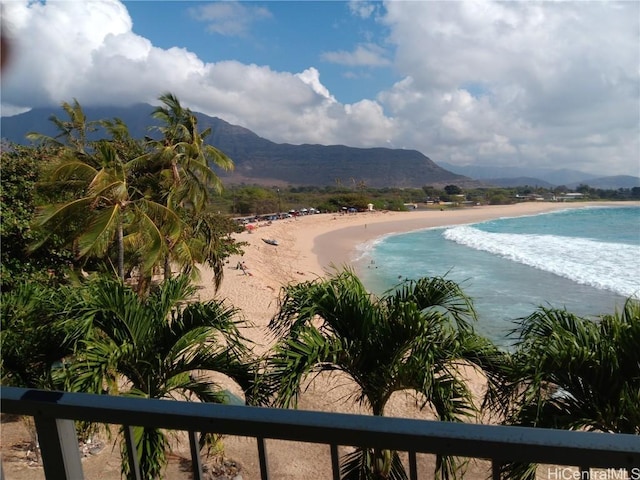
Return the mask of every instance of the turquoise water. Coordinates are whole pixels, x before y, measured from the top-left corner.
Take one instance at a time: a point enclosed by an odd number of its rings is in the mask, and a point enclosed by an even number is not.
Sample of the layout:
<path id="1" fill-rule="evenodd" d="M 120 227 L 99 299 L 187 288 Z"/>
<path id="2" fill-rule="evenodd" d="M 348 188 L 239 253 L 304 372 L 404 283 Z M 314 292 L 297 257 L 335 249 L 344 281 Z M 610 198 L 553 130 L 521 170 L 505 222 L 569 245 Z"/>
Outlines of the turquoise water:
<path id="1" fill-rule="evenodd" d="M 362 255 L 356 267 L 367 288 L 379 294 L 397 284 L 401 279 L 428 276 L 445 276 L 459 283 L 473 299 L 479 315 L 478 330 L 500 344 L 508 344 L 507 334 L 514 326 L 514 321 L 531 313 L 540 305 L 564 308 L 579 315 L 590 316 L 613 312 L 630 296 L 640 297 L 640 207 L 587 207 L 525 217 L 505 218 L 476 224 L 432 229 L 384 237 L 361 247 Z"/>

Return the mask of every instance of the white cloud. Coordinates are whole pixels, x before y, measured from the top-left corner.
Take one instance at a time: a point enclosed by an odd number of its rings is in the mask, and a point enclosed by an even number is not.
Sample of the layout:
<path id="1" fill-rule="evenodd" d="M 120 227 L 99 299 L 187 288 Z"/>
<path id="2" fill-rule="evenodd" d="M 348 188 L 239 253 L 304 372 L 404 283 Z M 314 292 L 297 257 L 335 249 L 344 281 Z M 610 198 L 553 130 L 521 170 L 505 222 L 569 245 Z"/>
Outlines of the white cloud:
<path id="1" fill-rule="evenodd" d="M 391 63 L 386 56 L 386 51 L 378 45 L 369 43 L 369 44 L 358 45 L 354 51 L 350 52 L 345 51 L 325 52 L 320 56 L 325 61 L 348 66 L 384 67 L 391 65 Z"/>
<path id="2" fill-rule="evenodd" d="M 251 6 L 233 1 L 227 2 L 222 2 L 210 3 L 190 8 L 189 12 L 192 18 L 207 23 L 207 31 L 226 36 L 238 36 L 243 37 L 248 35 L 254 22 L 272 17 L 268 9 L 261 7 Z"/>
<path id="3" fill-rule="evenodd" d="M 336 101 L 334 97 L 330 93 L 328 89 L 320 82 L 320 76 L 319 71 L 315 68 L 312 67 L 296 75 L 299 78 L 306 84 L 310 86 L 313 90 L 315 92 L 328 100 L 332 102 Z"/>
<path id="4" fill-rule="evenodd" d="M 351 0 L 348 4 L 350 10 L 352 14 L 364 19 L 371 17 L 375 13 L 377 9 L 376 3 L 360 0 Z"/>
<path id="5" fill-rule="evenodd" d="M 367 44 L 345 46 L 344 50 L 325 54 L 325 58 L 343 65 L 360 66 L 392 65 L 402 80 L 373 98 L 349 105 L 339 103 L 321 81 L 321 71 L 311 63 L 301 72 L 278 72 L 269 67 L 231 61 L 207 63 L 185 48 L 161 49 L 132 31 L 132 22 L 125 7 L 117 1 L 67 2 L 23 2 L 4 3 L 4 18 L 10 20 L 7 30 L 15 36 L 13 61 L 2 78 L 3 115 L 10 108 L 53 105 L 76 98 L 84 105 L 154 102 L 160 93 L 171 90 L 190 108 L 243 126 L 275 142 L 341 144 L 356 146 L 395 145 L 419 150 L 436 161 L 511 165 L 534 163 L 540 166 L 576 168 L 599 173 L 638 174 L 640 123 L 639 119 L 640 3 L 634 2 L 500 2 L 391 2 L 372 5 L 358 2 L 358 15 L 383 21 L 390 37 Z M 220 2 L 195 8 L 220 33 L 241 35 L 252 21 L 269 16 L 267 11 L 250 9 L 246 4 Z M 230 27 L 241 16 L 245 22 Z"/>
<path id="6" fill-rule="evenodd" d="M 638 42 L 640 5 L 636 2 L 574 2 L 544 3 L 510 2 L 388 2 L 385 20 L 391 31 L 391 40 L 396 46 L 396 66 L 407 79 L 379 97 L 388 111 L 398 118 L 409 119 L 429 132 L 422 139 L 414 138 L 415 145 L 435 159 L 450 161 L 516 164 L 533 161 L 557 168 L 565 167 L 638 174 L 640 125 L 638 116 L 640 47 Z M 591 139 L 597 134 L 608 147 L 594 149 Z M 481 85 L 481 92 L 476 97 L 470 85 Z"/>

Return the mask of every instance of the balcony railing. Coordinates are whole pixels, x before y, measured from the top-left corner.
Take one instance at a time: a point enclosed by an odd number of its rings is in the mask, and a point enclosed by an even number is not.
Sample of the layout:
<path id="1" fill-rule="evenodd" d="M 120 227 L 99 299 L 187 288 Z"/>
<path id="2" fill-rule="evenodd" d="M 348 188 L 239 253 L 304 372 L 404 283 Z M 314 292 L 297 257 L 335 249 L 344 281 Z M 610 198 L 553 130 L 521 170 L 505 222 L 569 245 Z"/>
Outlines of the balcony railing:
<path id="1" fill-rule="evenodd" d="M 633 435 L 551 430 L 545 429 L 457 423 L 241 406 L 235 406 L 46 391 L 7 387 L 1 387 L 1 412 L 34 417 L 46 479 L 83 479 L 83 474 L 74 421 L 83 421 L 122 425 L 126 426 L 129 457 L 139 478 L 131 433 L 132 425 L 186 431 L 190 434 L 194 480 L 202 477 L 201 462 L 196 439 L 196 431 L 257 438 L 261 480 L 269 480 L 268 458 L 265 446 L 265 439 L 275 439 L 330 445 L 333 479 L 339 479 L 338 445 L 390 449 L 408 452 L 409 478 L 418 480 L 416 453 L 451 455 L 491 460 L 494 479 L 499 479 L 501 464 L 514 461 L 580 467 L 580 479 L 589 478 L 589 468 L 626 470 L 628 477 L 640 479 L 640 436 Z"/>

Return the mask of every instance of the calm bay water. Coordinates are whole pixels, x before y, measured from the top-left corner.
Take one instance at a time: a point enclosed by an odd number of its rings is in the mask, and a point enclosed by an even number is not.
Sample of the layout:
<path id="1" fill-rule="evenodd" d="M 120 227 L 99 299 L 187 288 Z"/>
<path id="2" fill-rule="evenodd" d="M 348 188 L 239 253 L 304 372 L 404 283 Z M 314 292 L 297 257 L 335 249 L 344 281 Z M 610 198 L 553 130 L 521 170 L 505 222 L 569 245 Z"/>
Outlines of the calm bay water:
<path id="1" fill-rule="evenodd" d="M 507 333 L 514 327 L 514 321 L 531 313 L 540 305 L 562 308 L 583 316 L 594 316 L 620 309 L 629 296 L 640 297 L 640 206 L 578 208 L 532 216 L 500 219 L 476 224 L 434 229 L 384 237 L 361 247 L 361 256 L 357 264 L 358 273 L 369 289 L 379 294 L 398 284 L 401 279 L 428 276 L 444 276 L 461 284 L 465 292 L 473 298 L 479 315 L 478 330 L 500 344 L 508 345 Z"/>

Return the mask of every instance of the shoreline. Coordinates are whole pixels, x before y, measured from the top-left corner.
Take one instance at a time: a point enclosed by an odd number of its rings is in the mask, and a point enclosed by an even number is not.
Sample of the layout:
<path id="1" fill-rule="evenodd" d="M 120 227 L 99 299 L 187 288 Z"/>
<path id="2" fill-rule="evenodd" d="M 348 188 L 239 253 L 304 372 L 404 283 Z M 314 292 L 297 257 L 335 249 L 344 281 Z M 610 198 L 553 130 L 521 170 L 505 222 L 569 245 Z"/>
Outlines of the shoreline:
<path id="1" fill-rule="evenodd" d="M 584 202 L 576 203 L 528 202 L 514 205 L 480 206 L 468 207 L 453 210 L 425 210 L 405 212 L 392 212 L 390 217 L 372 216 L 367 218 L 368 212 L 357 214 L 363 216 L 352 221 L 351 225 L 321 233 L 314 238 L 312 251 L 318 258 L 318 264 L 325 269 L 332 264 L 339 265 L 353 261 L 358 246 L 368 243 L 385 236 L 403 234 L 426 229 L 472 224 L 502 218 L 509 218 L 541 214 L 561 210 L 602 206 L 640 205 L 640 202 Z"/>
<path id="2" fill-rule="evenodd" d="M 246 242 L 243 255 L 231 256 L 224 268 L 224 278 L 220 289 L 216 292 L 213 287 L 211 269 L 202 267 L 198 295 L 201 300 L 219 299 L 227 301 L 241 310 L 243 314 L 254 325 L 248 329 L 250 339 L 257 343 L 261 352 L 268 348 L 267 332 L 263 330 L 277 310 L 277 301 L 281 288 L 287 285 L 324 277 L 336 270 L 352 264 L 357 253 L 358 246 L 390 234 L 401 234 L 418 230 L 474 223 L 501 218 L 534 215 L 561 210 L 605 206 L 640 205 L 640 202 L 588 202 L 570 203 L 529 202 L 513 205 L 485 206 L 462 208 L 458 210 L 423 210 L 404 212 L 383 212 L 377 211 L 352 214 L 319 214 L 292 218 L 259 224 L 255 229 L 237 234 L 235 238 L 240 242 Z M 246 272 L 236 269 L 237 263 L 245 261 L 247 268 Z M 278 246 L 269 245 L 262 239 L 277 239 Z"/>

